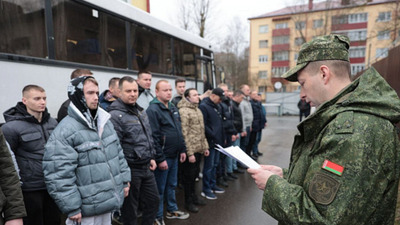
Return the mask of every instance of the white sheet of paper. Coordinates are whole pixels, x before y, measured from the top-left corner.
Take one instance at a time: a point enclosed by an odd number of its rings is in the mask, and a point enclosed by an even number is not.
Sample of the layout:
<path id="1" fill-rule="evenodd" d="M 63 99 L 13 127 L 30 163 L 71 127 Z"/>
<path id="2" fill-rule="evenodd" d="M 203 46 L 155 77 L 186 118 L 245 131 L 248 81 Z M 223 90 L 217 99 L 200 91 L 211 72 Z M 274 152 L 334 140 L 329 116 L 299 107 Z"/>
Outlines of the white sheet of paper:
<path id="1" fill-rule="evenodd" d="M 232 146 L 225 148 L 223 148 L 219 145 L 217 145 L 217 150 L 232 158 L 233 158 L 250 168 L 257 169 L 261 167 L 261 166 L 243 151 L 240 147 L 236 146 Z"/>

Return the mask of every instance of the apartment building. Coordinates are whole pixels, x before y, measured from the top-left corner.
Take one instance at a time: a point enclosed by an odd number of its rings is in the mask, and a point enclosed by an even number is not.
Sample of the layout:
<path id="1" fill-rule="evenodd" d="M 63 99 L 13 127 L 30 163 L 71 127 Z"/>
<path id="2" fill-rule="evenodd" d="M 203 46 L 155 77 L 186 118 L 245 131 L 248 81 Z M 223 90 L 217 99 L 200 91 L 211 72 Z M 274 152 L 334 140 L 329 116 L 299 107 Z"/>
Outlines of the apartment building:
<path id="1" fill-rule="evenodd" d="M 349 52 L 352 76 L 368 67 L 378 60 L 387 56 L 388 50 L 399 44 L 400 26 L 398 18 L 399 8 L 399 1 L 393 0 L 333 0 L 313 2 L 313 0 L 309 0 L 308 4 L 291 6 L 256 17 L 250 18 L 250 27 L 249 82 L 252 88 L 262 93 L 279 91 L 288 92 L 297 91 L 299 87 L 298 83 L 289 82 L 279 77 L 296 64 L 297 56 L 301 45 L 317 36 L 334 33 L 347 35 L 351 41 L 351 46 Z"/>

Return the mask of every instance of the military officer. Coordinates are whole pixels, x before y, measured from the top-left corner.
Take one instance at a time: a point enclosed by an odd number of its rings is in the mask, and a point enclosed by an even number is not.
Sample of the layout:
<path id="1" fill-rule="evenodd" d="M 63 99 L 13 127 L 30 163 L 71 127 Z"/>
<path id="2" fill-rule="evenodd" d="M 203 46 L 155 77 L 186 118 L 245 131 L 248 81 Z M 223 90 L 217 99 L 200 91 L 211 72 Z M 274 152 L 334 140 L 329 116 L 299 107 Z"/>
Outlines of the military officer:
<path id="1" fill-rule="evenodd" d="M 264 190 L 262 205 L 262 209 L 283 224 L 394 224 L 395 210 L 400 168 L 400 145 L 394 124 L 400 122 L 400 101 L 396 93 L 379 74 L 374 68 L 367 69 L 359 78 L 352 82 L 350 78 L 349 47 L 349 38 L 341 35 L 329 35 L 318 37 L 302 46 L 299 55 L 296 66 L 283 75 L 286 80 L 299 82 L 301 86 L 300 96 L 318 110 L 298 125 L 298 133 L 294 139 L 289 168 L 285 169 L 270 165 L 264 165 L 259 169 L 248 169 L 259 189 Z"/>

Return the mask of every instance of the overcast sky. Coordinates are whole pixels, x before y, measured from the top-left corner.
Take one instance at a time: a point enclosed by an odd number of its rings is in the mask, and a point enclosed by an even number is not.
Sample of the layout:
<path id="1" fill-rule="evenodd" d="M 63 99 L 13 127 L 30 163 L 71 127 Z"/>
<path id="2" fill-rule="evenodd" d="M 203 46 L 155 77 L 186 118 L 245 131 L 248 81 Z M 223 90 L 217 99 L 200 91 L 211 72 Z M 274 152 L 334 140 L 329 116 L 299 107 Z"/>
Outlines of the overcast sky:
<path id="1" fill-rule="evenodd" d="M 245 1 L 241 0 L 212 0 L 215 6 L 214 13 L 217 18 L 213 18 L 214 21 L 209 29 L 213 31 L 215 37 L 212 39 L 221 39 L 230 30 L 227 30 L 228 25 L 230 24 L 234 17 L 239 17 L 241 22 L 246 26 L 246 30 L 244 31 L 246 40 L 249 40 L 248 18 L 257 16 L 280 9 L 292 4 L 296 1 L 299 2 L 299 0 L 249 0 Z M 179 0 L 150 0 L 150 13 L 154 16 L 174 25 L 178 26 L 178 18 L 177 14 L 179 10 Z"/>

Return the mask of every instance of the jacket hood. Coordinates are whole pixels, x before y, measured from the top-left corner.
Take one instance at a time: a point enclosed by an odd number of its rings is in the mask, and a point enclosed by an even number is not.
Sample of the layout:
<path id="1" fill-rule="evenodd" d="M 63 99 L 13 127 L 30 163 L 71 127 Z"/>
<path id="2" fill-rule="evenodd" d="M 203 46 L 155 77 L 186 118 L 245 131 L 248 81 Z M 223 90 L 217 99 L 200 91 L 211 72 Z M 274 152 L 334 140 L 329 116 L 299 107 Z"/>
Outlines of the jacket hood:
<path id="1" fill-rule="evenodd" d="M 18 102 L 15 107 L 13 107 L 4 112 L 3 115 L 6 122 L 17 120 L 21 120 L 26 121 L 32 123 L 38 123 L 39 125 L 39 122 L 35 117 L 28 113 L 26 107 L 22 102 Z M 44 112 L 43 112 L 41 124 L 47 122 L 50 117 L 50 115 L 48 112 L 47 108 L 46 107 Z"/>
<path id="2" fill-rule="evenodd" d="M 163 103 L 159 101 L 157 97 L 156 97 L 149 103 L 152 104 L 160 104 L 161 106 L 161 108 L 166 109 L 167 109 Z M 173 104 L 172 104 L 170 100 L 168 103 L 168 107 L 170 110 Z"/>
<path id="3" fill-rule="evenodd" d="M 344 89 L 331 100 L 321 105 L 315 113 L 311 115 L 298 126 L 301 133 L 306 126 L 308 130 L 312 130 L 318 133 L 329 121 L 327 119 L 333 118 L 338 114 L 347 111 L 359 112 L 368 114 L 383 118 L 394 124 L 400 122 L 400 100 L 397 94 L 374 68 L 370 68 L 357 79 Z M 318 121 L 318 123 L 312 122 L 314 121 Z"/>
<path id="4" fill-rule="evenodd" d="M 198 107 L 198 104 L 197 103 L 193 103 L 189 102 L 186 98 L 182 98 L 181 102 L 180 100 L 177 106 L 178 109 L 185 108 L 190 108 L 194 109 Z"/>

